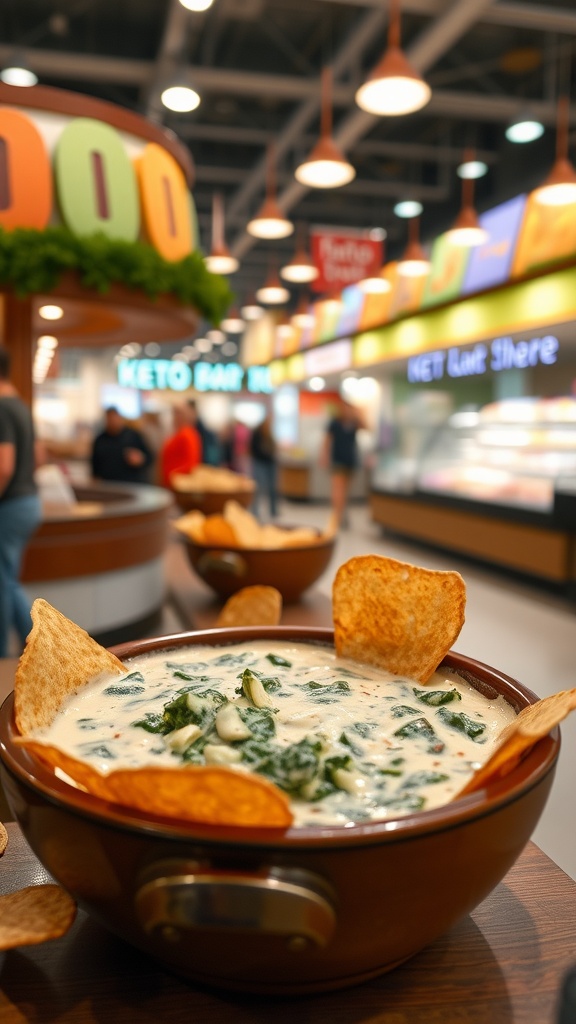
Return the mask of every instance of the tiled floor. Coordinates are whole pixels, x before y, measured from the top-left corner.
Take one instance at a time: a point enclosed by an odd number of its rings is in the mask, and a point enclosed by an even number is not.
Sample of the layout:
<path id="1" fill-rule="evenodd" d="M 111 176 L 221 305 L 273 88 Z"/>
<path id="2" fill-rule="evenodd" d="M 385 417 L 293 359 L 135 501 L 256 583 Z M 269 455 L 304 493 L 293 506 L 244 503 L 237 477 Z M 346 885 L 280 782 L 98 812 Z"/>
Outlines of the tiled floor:
<path id="1" fill-rule="evenodd" d="M 365 507 L 352 507 L 350 515 L 350 528 L 340 533 L 333 562 L 320 581 L 319 588 L 329 595 L 335 569 L 351 556 L 368 553 L 383 554 L 434 569 L 455 569 L 463 574 L 467 587 L 466 621 L 456 647 L 458 651 L 490 664 L 525 684 L 541 697 L 576 686 L 576 604 L 530 584 L 511 579 L 504 574 L 465 561 L 452 554 L 409 543 L 396 537 L 384 536 L 381 527 L 371 522 Z M 576 712 L 562 726 L 562 749 L 553 789 L 542 818 L 532 839 L 572 877 L 576 878 L 576 817 L 574 813 L 574 793 L 576 782 Z M 285 502 L 280 515 L 285 522 L 325 525 L 329 511 L 324 507 Z"/>

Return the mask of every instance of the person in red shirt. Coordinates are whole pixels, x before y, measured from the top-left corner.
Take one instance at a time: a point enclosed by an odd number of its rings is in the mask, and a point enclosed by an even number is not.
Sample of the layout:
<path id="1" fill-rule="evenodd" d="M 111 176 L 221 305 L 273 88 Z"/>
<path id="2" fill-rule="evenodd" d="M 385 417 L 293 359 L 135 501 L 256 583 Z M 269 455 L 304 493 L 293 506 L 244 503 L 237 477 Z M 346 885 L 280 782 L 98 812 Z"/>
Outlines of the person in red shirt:
<path id="1" fill-rule="evenodd" d="M 174 433 L 165 441 L 160 454 L 160 479 L 163 487 L 170 488 L 170 479 L 173 473 L 187 474 L 202 462 L 202 448 L 200 435 L 193 423 L 193 413 L 189 407 L 182 405 L 174 406 L 173 413 Z"/>

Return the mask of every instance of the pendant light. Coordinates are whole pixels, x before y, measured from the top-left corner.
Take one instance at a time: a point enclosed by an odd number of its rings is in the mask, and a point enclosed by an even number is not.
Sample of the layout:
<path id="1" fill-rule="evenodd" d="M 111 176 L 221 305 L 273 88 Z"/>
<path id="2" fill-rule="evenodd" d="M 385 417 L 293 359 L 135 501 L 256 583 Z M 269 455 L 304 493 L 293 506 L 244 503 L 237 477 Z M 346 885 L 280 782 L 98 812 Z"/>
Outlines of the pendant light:
<path id="1" fill-rule="evenodd" d="M 246 303 L 240 308 L 240 314 L 244 321 L 252 321 L 260 319 L 264 312 L 263 308 L 256 300 L 255 295 L 251 294 L 246 301 Z"/>
<path id="2" fill-rule="evenodd" d="M 356 102 L 361 108 L 369 113 L 381 116 L 399 116 L 419 110 L 427 104 L 431 97 L 431 89 L 419 74 L 410 64 L 400 47 L 400 0 L 389 0 L 388 45 L 383 57 L 373 70 L 367 80 L 356 92 Z"/>
<path id="3" fill-rule="evenodd" d="M 239 267 L 239 260 L 233 256 L 224 241 L 224 213 L 223 198 L 221 193 L 214 193 L 212 203 L 212 243 L 210 255 L 205 257 L 204 261 L 209 271 L 216 274 L 225 275 L 231 274 L 237 271 Z"/>
<path id="4" fill-rule="evenodd" d="M 331 67 L 326 67 L 322 70 L 321 81 L 321 127 L 320 138 L 305 161 L 295 169 L 295 178 L 307 187 L 328 189 L 340 187 L 352 181 L 356 174 L 354 167 L 348 162 L 332 136 L 332 89 L 333 75 Z"/>
<path id="5" fill-rule="evenodd" d="M 38 77 L 31 69 L 24 55 L 19 53 L 13 55 L 12 59 L 7 62 L 0 72 L 0 80 L 6 84 L 25 88 L 32 87 L 38 83 Z"/>
<path id="6" fill-rule="evenodd" d="M 474 197 L 474 177 L 462 177 L 462 202 L 460 211 L 453 226 L 446 234 L 449 241 L 454 245 L 465 247 L 472 247 L 484 244 L 488 239 L 489 233 L 480 225 L 473 201 Z M 464 155 L 464 164 L 473 163 L 474 154 L 469 150 Z"/>
<path id="7" fill-rule="evenodd" d="M 510 121 L 505 131 L 505 135 L 508 140 L 516 144 L 524 144 L 536 140 L 542 136 L 544 132 L 544 126 L 540 120 L 535 116 L 529 108 L 524 108 Z"/>
<path id="8" fill-rule="evenodd" d="M 542 185 L 532 193 L 535 200 L 542 205 L 556 206 L 565 205 L 576 202 L 576 170 L 569 159 L 568 152 L 569 102 L 567 95 L 558 98 L 557 117 L 556 158 L 553 166 L 548 176 Z"/>
<path id="9" fill-rule="evenodd" d="M 301 330 L 305 330 L 314 326 L 315 322 L 315 317 L 311 310 L 309 296 L 304 292 L 299 301 L 297 309 L 291 318 L 292 325 Z"/>
<path id="10" fill-rule="evenodd" d="M 295 225 L 286 217 L 276 201 L 275 168 L 274 148 L 270 146 L 267 152 L 266 197 L 260 209 L 256 215 L 247 225 L 246 229 L 249 234 L 257 238 L 271 240 L 287 237 L 293 233 Z"/>
<path id="11" fill-rule="evenodd" d="M 409 240 L 402 259 L 398 264 L 397 271 L 400 276 L 407 277 L 419 277 L 427 275 L 430 269 L 430 263 L 419 241 L 419 218 L 415 217 L 409 220 Z"/>
<path id="12" fill-rule="evenodd" d="M 380 275 L 371 275 L 357 282 L 357 287 L 366 294 L 385 294 L 391 290 L 391 282 L 386 278 Z"/>
<path id="13" fill-rule="evenodd" d="M 280 276 L 289 282 L 298 284 L 303 283 L 308 283 L 316 279 L 319 275 L 319 271 L 306 248 L 304 241 L 305 227 L 301 222 L 298 227 L 295 251 L 294 255 L 291 261 L 280 269 Z"/>
<path id="14" fill-rule="evenodd" d="M 245 323 L 235 307 L 228 312 L 226 317 L 222 320 L 220 325 L 222 330 L 227 333 L 242 333 L 245 327 Z"/>
<path id="15" fill-rule="evenodd" d="M 280 305 L 286 303 L 290 297 L 290 292 L 282 284 L 276 272 L 272 270 L 269 274 L 265 284 L 256 291 L 256 299 L 266 305 Z"/>

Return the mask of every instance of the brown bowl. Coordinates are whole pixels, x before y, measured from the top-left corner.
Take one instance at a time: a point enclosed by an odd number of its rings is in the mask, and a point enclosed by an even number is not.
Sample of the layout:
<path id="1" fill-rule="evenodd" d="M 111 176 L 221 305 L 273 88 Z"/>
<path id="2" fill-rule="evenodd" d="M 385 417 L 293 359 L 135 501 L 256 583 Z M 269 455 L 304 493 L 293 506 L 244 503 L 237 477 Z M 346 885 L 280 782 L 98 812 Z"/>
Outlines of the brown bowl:
<path id="1" fill-rule="evenodd" d="M 267 585 L 276 587 L 280 592 L 285 603 L 295 602 L 322 574 L 329 564 L 334 550 L 335 536 L 325 537 L 317 544 L 283 548 L 269 549 L 244 548 L 201 544 L 189 538 L 184 539 L 190 564 L 199 577 L 219 595 L 226 598 L 243 587 L 254 585 Z"/>
<path id="2" fill-rule="evenodd" d="M 176 503 L 182 511 L 200 510 L 206 516 L 223 512 L 225 506 L 228 501 L 235 501 L 245 508 L 249 508 L 253 500 L 254 494 L 254 489 L 245 488 L 234 491 L 183 491 L 172 488 L 172 492 Z"/>
<path id="3" fill-rule="evenodd" d="M 559 729 L 539 741 L 507 777 L 478 792 L 429 811 L 358 825 L 275 830 L 196 826 L 114 806 L 70 786 L 34 760 L 14 742 L 17 733 L 11 695 L 0 710 L 0 759 L 6 796 L 31 847 L 50 873 L 75 896 L 81 906 L 131 943 L 162 961 L 168 968 L 198 982 L 237 991 L 301 994 L 349 986 L 388 971 L 409 958 L 475 908 L 507 873 L 533 832 L 550 791 L 560 744 Z M 114 648 L 120 658 L 196 644 L 221 644 L 265 638 L 332 644 L 332 632 L 313 628 L 270 627 L 218 630 L 147 640 Z M 518 710 L 536 701 L 535 695 L 515 680 L 477 661 L 450 652 L 443 664 L 459 671 L 488 696 L 499 692 Z"/>

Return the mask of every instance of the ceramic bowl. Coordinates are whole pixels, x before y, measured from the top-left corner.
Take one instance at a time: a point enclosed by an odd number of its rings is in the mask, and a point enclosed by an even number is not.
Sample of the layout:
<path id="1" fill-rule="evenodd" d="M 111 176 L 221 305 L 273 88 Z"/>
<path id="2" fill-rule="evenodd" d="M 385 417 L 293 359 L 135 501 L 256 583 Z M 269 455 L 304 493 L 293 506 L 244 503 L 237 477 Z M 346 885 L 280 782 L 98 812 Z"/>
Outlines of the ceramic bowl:
<path id="1" fill-rule="evenodd" d="M 270 549 L 207 545 L 201 544 L 189 538 L 184 539 L 189 560 L 193 569 L 204 582 L 221 597 L 226 598 L 243 587 L 254 585 L 267 585 L 276 587 L 282 595 L 284 603 L 289 604 L 297 601 L 305 591 L 315 583 L 329 565 L 334 550 L 335 536 L 323 537 L 319 544 Z"/>
<path id="2" fill-rule="evenodd" d="M 393 969 L 438 937 L 477 906 L 503 878 L 533 833 L 551 788 L 560 741 L 558 729 L 539 741 L 509 775 L 484 789 L 440 807 L 399 818 L 354 825 L 275 830 L 196 826 L 118 807 L 74 788 L 39 764 L 18 745 L 11 696 L 0 710 L 0 759 L 6 796 L 32 849 L 51 874 L 75 896 L 81 906 L 135 946 L 159 959 L 167 968 L 199 983 L 242 992 L 302 994 L 352 985 Z M 198 644 L 221 644 L 262 639 L 332 644 L 332 632 L 313 628 L 272 627 L 219 630 L 148 640 L 113 648 L 122 660 L 151 651 L 169 651 Z M 525 686 L 494 669 L 452 652 L 442 664 L 461 673 L 488 696 L 500 693 L 518 710 L 538 699 Z"/>

